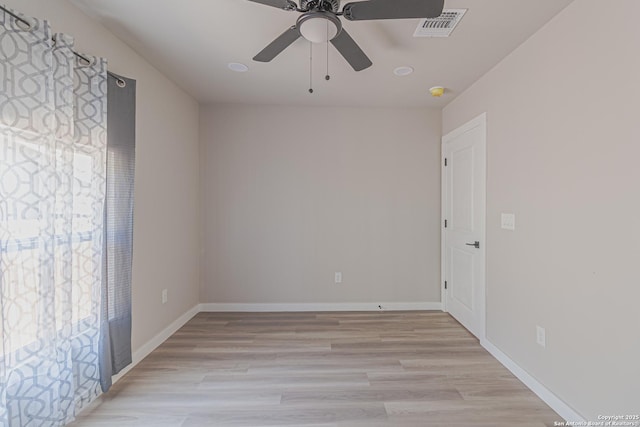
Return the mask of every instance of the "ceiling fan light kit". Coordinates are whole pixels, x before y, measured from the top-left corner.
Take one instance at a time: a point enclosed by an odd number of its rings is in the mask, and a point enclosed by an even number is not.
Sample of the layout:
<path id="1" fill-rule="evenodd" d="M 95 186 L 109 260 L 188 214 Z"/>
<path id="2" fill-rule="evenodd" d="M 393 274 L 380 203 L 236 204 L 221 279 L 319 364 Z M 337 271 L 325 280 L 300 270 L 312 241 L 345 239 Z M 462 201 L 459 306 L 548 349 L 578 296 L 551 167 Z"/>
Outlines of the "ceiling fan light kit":
<path id="1" fill-rule="evenodd" d="M 342 24 L 338 17 L 332 13 L 321 11 L 313 11 L 301 15 L 298 19 L 296 25 L 301 36 L 310 42 L 315 43 L 324 43 L 332 40 L 339 34 L 342 29 Z"/>

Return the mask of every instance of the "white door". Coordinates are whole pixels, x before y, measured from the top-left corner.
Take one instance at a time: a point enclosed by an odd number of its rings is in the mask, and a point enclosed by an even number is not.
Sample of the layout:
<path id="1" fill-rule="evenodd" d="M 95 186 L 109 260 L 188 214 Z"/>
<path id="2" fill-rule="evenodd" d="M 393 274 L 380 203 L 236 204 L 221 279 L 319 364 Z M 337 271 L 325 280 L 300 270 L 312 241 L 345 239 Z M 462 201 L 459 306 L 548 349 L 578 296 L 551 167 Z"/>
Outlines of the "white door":
<path id="1" fill-rule="evenodd" d="M 443 163 L 443 230 L 442 237 L 443 285 L 443 305 L 446 310 L 479 339 L 484 339 L 485 327 L 485 243 L 486 193 L 486 113 L 443 137 L 442 143 Z"/>

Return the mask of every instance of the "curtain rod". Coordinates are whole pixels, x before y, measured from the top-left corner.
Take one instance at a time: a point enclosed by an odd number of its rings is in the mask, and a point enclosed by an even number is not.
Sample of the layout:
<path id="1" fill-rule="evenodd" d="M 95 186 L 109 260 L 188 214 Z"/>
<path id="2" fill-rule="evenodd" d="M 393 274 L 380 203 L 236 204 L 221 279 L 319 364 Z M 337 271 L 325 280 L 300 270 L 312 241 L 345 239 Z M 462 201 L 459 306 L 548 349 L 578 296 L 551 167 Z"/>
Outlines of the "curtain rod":
<path id="1" fill-rule="evenodd" d="M 28 27 L 27 30 L 32 30 L 32 24 L 27 20 L 14 13 L 10 10 L 1 5 L 0 4 L 0 9 L 6 13 L 11 16 L 16 20 L 24 24 Z M 107 70 L 107 74 L 111 76 L 117 80 L 118 86 L 122 87 L 126 87 L 126 81 L 119 76 Z M 72 51 L 75 56 L 88 63 L 91 64 L 92 61 L 85 56 L 77 52 L 72 50 Z M 51 39 L 55 42 L 55 38 Z"/>

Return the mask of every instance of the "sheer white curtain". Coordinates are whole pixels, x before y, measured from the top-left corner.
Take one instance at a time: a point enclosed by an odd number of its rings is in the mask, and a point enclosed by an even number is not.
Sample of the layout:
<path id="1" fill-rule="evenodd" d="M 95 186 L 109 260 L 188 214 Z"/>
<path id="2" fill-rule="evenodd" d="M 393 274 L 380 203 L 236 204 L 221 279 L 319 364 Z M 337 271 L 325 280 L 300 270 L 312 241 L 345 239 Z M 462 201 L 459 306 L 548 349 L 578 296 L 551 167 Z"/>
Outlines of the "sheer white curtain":
<path id="1" fill-rule="evenodd" d="M 52 35 L 48 22 L 29 18 L 31 29 L 18 23 L 7 14 L 0 11 L 0 199 L 0 412 L 0 426 L 60 426 L 72 420 L 77 412 L 99 394 L 99 342 L 103 233 L 103 208 L 105 192 L 107 76 L 106 61 L 88 56 L 91 62 L 79 61 L 73 52 L 73 39 L 63 34 Z"/>

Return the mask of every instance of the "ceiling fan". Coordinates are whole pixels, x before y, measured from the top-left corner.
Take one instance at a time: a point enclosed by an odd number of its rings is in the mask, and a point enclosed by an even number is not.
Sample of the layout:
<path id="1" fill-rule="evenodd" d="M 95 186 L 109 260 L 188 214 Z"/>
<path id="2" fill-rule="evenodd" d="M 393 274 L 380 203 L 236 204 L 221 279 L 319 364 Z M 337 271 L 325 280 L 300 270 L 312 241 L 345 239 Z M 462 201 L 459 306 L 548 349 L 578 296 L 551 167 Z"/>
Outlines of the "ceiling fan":
<path id="1" fill-rule="evenodd" d="M 292 0 L 248 0 L 253 2 L 278 8 L 287 11 L 293 11 L 302 13 L 293 26 L 288 29 L 253 58 L 257 62 L 269 62 L 301 37 L 313 43 L 324 43 L 330 41 L 356 72 L 371 67 L 372 62 L 343 27 L 339 17 L 342 16 L 349 21 L 358 21 L 392 19 L 433 18 L 440 16 L 444 6 L 444 0 L 372 0 L 348 3 L 340 11 L 340 0 L 300 0 L 300 6 Z"/>

